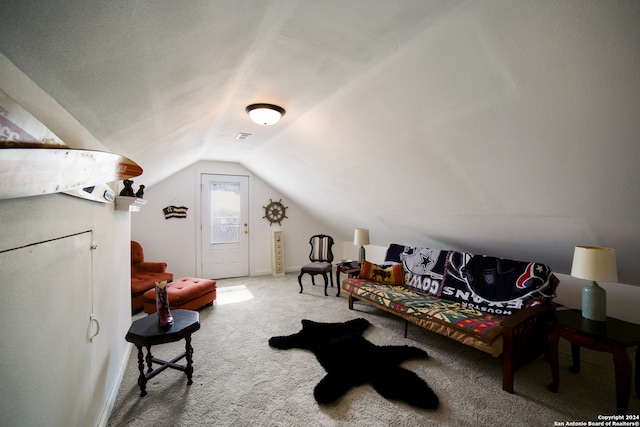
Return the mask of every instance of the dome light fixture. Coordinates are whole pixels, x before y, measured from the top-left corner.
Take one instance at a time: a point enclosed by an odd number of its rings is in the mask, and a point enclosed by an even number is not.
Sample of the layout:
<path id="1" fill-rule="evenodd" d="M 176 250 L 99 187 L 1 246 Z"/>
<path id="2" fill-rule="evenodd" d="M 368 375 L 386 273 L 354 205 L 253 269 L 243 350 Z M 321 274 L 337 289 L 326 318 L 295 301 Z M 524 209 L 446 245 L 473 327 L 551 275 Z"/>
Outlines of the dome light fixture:
<path id="1" fill-rule="evenodd" d="M 246 111 L 255 123 L 266 126 L 272 125 L 278 122 L 285 113 L 283 108 L 276 105 L 264 103 L 259 103 L 255 104 L 252 104 L 246 107 Z"/>

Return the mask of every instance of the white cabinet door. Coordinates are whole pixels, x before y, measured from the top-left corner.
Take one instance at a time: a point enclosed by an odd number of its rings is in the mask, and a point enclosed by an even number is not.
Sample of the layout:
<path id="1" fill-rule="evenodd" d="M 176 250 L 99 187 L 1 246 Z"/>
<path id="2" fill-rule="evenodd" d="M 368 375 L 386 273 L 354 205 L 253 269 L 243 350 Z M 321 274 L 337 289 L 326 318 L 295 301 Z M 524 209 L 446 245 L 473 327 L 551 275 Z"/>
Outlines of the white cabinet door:
<path id="1" fill-rule="evenodd" d="M 92 276 L 91 253 L 91 231 L 6 251 L 0 253 L 0 341 L 2 348 L 0 359 L 0 425 L 41 425 L 56 426 L 93 425 L 95 421 L 86 419 L 88 411 L 86 404 L 92 394 L 94 383 L 90 339 L 94 327 L 90 321 Z"/>

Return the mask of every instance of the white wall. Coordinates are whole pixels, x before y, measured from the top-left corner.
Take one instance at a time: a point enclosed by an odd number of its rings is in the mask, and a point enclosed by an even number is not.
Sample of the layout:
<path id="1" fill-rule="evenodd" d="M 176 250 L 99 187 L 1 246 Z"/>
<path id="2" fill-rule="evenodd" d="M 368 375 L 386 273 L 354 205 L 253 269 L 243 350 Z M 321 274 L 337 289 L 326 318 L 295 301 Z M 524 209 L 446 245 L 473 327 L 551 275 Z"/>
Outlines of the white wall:
<path id="1" fill-rule="evenodd" d="M 40 416 L 51 420 L 65 417 L 84 420 L 83 425 L 105 425 L 119 386 L 130 348 L 124 339 L 131 322 L 130 303 L 129 243 L 130 235 L 130 213 L 114 211 L 114 206 L 84 200 L 61 194 L 48 195 L 0 201 L 0 252 L 64 236 L 91 230 L 98 247 L 92 254 L 93 305 L 92 309 L 100 323 L 98 339 L 91 343 L 86 338 L 86 345 L 91 347 L 94 386 L 91 393 L 77 393 L 66 396 L 81 411 L 72 414 L 64 413 L 66 408 L 54 408 Z M 34 304 L 32 283 L 6 283 L 0 274 L 0 312 L 8 294 L 18 305 L 18 317 L 3 321 L 3 336 L 10 340 L 30 340 L 29 331 L 37 329 L 40 333 L 57 338 L 58 346 L 40 348 L 41 363 L 36 368 L 61 369 L 73 369 L 73 366 L 48 366 L 50 358 L 59 360 L 69 353 L 83 350 L 70 347 L 68 342 L 76 342 L 68 337 L 68 329 L 55 319 L 48 318 L 47 305 Z M 0 88 L 40 120 L 70 146 L 97 149 L 104 149 L 74 118 L 23 74 L 5 56 L 0 55 Z M 66 297 L 66 311 L 87 310 L 86 301 L 77 301 L 73 288 L 92 286 L 90 283 L 73 283 L 68 286 L 56 286 L 46 290 Z M 51 271 L 34 257 L 27 256 L 20 260 L 19 267 L 47 281 Z M 57 396 L 62 389 L 74 390 L 74 384 L 69 380 L 69 384 L 42 384 L 44 395 Z M 8 368 L 26 372 L 37 380 L 37 370 L 24 360 L 21 365 Z M 5 383 L 0 377 L 0 401 L 15 391 L 1 387 Z M 43 402 L 31 402 L 30 412 L 37 414 L 45 406 Z M 2 352 L 20 352 L 20 348 L 2 346 Z M 9 420 L 6 425 L 20 425 L 20 420 Z M 31 396 L 23 396 L 24 402 L 30 402 Z"/>
<path id="2" fill-rule="evenodd" d="M 168 263 L 167 271 L 173 272 L 175 279 L 197 275 L 199 234 L 200 204 L 199 197 L 200 173 L 243 175 L 249 176 L 249 216 L 250 276 L 271 274 L 271 264 L 270 241 L 272 231 L 278 229 L 284 231 L 285 263 L 285 271 L 290 272 L 299 271 L 300 266 L 307 262 L 310 249 L 308 241 L 311 235 L 320 233 L 332 235 L 338 244 L 334 245 L 334 254 L 337 259 L 341 259 L 343 250 L 334 231 L 328 229 L 259 178 L 237 163 L 213 162 L 198 162 L 182 170 L 163 181 L 145 190 L 145 199 L 148 203 L 138 212 L 132 214 L 132 239 L 138 241 L 143 247 L 146 259 L 152 261 L 163 261 Z M 286 212 L 287 218 L 282 221 L 281 225 L 275 224 L 271 225 L 264 217 L 264 208 L 271 200 L 281 200 L 287 208 Z M 165 219 L 162 209 L 169 205 L 182 205 L 188 207 L 186 219 Z M 135 190 L 143 182 L 133 181 Z"/>
<path id="3" fill-rule="evenodd" d="M 607 316 L 634 323 L 640 324 L 640 311 L 638 308 L 640 305 L 640 287 L 621 283 L 598 283 L 606 291 L 607 299 Z M 581 295 L 582 287 L 588 283 L 586 280 L 578 279 L 566 274 L 556 274 L 560 281 L 560 285 L 558 288 L 556 302 L 570 308 L 581 309 Z"/>

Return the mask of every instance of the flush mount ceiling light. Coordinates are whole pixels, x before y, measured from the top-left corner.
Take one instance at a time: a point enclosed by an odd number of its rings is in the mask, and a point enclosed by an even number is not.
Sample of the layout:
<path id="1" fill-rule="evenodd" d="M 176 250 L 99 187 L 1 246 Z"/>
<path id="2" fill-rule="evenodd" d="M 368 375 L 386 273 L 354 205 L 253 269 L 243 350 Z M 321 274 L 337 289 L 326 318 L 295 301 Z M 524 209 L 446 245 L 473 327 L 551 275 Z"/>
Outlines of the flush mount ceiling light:
<path id="1" fill-rule="evenodd" d="M 280 119 L 285 113 L 285 110 L 283 108 L 276 105 L 263 103 L 259 103 L 257 104 L 253 104 L 246 107 L 246 111 L 254 122 L 258 124 L 266 126 L 271 125 L 277 123 Z"/>

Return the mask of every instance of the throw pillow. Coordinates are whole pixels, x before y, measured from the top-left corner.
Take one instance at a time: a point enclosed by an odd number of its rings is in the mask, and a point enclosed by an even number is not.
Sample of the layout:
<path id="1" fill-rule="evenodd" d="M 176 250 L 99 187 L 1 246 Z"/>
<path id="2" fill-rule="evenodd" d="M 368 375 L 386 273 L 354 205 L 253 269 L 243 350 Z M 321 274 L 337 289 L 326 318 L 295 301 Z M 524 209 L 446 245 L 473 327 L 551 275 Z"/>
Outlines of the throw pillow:
<path id="1" fill-rule="evenodd" d="M 361 268 L 360 274 L 360 278 L 368 280 L 372 280 L 383 284 L 396 285 L 404 285 L 404 272 L 402 264 L 397 264 L 387 267 L 380 266 L 369 262 L 365 260 Z"/>

